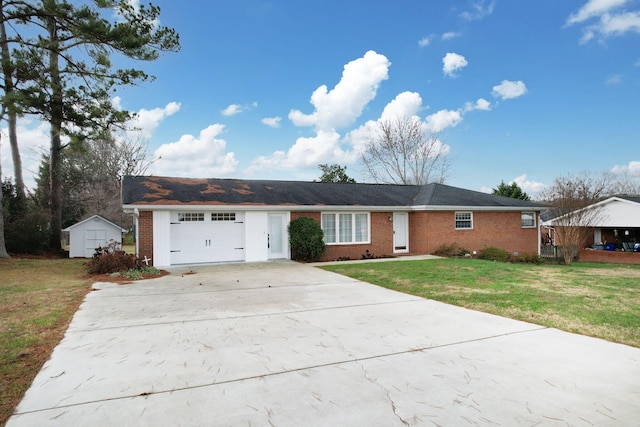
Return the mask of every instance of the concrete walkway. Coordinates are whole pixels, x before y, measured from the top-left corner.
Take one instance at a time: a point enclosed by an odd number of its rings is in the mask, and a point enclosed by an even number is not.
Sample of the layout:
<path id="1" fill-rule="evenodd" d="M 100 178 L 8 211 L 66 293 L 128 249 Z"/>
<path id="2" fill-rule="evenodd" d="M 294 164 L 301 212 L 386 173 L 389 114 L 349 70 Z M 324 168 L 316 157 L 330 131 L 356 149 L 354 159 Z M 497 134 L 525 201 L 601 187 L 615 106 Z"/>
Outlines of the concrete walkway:
<path id="1" fill-rule="evenodd" d="M 65 336 L 35 380 L 7 426 L 350 426 L 571 425 L 580 426 L 637 425 L 640 418 L 640 349 L 629 347 L 451 306 L 387 290 L 309 266 L 284 261 L 280 263 L 232 264 L 175 269 L 170 276 L 126 285 L 98 283 L 77 312 Z"/>

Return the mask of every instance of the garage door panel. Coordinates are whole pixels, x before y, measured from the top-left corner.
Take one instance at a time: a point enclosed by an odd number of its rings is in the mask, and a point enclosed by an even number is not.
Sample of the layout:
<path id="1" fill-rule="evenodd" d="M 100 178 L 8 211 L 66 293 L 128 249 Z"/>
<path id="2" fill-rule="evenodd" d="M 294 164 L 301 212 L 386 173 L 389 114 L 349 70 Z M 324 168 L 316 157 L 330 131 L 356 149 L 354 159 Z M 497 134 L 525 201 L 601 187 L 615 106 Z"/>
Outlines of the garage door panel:
<path id="1" fill-rule="evenodd" d="M 171 220 L 171 264 L 178 264 L 235 261 L 243 261 L 245 257 L 244 242 L 244 223 L 242 219 L 242 213 L 205 213 L 204 215 L 196 213 L 183 214 L 173 213 Z"/>

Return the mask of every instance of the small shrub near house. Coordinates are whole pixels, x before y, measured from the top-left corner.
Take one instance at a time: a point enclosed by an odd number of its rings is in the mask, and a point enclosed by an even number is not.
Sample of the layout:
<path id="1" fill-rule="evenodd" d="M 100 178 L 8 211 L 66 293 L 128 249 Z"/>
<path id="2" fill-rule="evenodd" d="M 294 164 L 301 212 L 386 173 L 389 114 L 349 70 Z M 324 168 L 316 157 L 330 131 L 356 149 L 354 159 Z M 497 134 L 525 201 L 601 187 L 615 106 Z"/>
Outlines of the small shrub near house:
<path id="1" fill-rule="evenodd" d="M 289 238 L 291 249 L 292 259 L 296 260 L 311 261 L 317 260 L 325 253 L 325 244 L 323 240 L 324 234 L 319 224 L 311 218 L 307 217 L 300 217 L 290 222 L 289 227 Z"/>
<path id="2" fill-rule="evenodd" d="M 450 258 L 455 257 L 463 257 L 469 255 L 470 253 L 467 249 L 461 248 L 458 244 L 454 242 L 455 243 L 446 244 L 444 243 L 435 250 L 434 255 Z"/>
<path id="3" fill-rule="evenodd" d="M 126 271 L 137 268 L 136 257 L 123 251 L 119 242 L 111 241 L 110 243 L 103 247 L 96 248 L 93 258 L 87 264 L 89 274 L 108 274 Z"/>
<path id="4" fill-rule="evenodd" d="M 155 275 L 160 274 L 159 270 L 152 266 L 143 265 L 142 262 L 133 255 L 127 253 L 121 249 L 121 244 L 113 241 L 103 247 L 96 248 L 93 258 L 87 264 L 88 274 L 107 274 L 120 273 L 121 276 L 131 280 L 137 280 L 142 279 L 147 275 Z"/>
<path id="5" fill-rule="evenodd" d="M 521 254 L 516 257 L 514 261 L 518 263 L 535 264 L 543 264 L 547 262 L 547 260 L 539 255 Z"/>
<path id="6" fill-rule="evenodd" d="M 503 249 L 495 247 L 489 246 L 479 251 L 477 256 L 479 259 L 490 260 L 495 261 L 506 262 L 510 261 L 511 257 L 509 252 Z"/>

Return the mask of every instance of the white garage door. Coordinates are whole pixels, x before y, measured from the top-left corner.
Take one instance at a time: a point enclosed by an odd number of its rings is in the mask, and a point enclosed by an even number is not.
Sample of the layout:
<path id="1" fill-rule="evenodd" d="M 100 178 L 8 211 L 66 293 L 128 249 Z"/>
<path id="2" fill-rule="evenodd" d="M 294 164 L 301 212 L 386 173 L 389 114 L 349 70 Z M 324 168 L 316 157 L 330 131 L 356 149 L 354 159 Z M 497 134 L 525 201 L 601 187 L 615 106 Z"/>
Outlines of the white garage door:
<path id="1" fill-rule="evenodd" d="M 172 212 L 170 236 L 171 240 L 171 264 L 207 263 L 214 262 L 243 261 L 245 257 L 244 240 L 244 217 L 242 212 Z"/>

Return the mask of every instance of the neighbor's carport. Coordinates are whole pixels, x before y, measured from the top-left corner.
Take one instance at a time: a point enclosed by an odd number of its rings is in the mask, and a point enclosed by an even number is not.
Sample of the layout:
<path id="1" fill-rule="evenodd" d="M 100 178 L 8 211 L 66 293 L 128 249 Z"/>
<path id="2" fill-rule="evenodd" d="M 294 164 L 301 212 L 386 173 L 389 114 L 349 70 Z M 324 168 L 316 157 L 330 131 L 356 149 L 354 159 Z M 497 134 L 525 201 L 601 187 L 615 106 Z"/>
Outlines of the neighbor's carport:
<path id="1" fill-rule="evenodd" d="M 128 285 L 98 284 L 80 308 L 64 338 L 33 383 L 8 426 L 57 425 L 212 425 L 335 426 L 376 425 L 381 426 L 424 425 L 632 425 L 640 418 L 640 349 L 634 348 L 455 307 L 387 290 L 308 266 L 290 262 L 231 264 L 173 270 L 170 276 Z"/>

